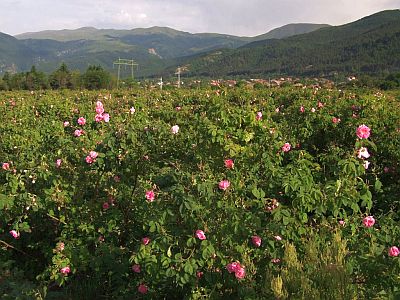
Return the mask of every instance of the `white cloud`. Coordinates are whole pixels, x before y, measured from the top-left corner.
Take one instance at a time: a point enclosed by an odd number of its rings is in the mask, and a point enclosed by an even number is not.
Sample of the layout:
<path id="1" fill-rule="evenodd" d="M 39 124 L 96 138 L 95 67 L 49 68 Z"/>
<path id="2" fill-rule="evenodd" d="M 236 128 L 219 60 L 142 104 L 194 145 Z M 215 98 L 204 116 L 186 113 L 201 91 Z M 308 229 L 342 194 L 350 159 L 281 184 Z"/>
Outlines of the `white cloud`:
<path id="1" fill-rule="evenodd" d="M 86 26 L 93 26 L 99 28 L 121 28 L 130 29 L 138 27 L 161 26 L 166 26 L 181 30 L 192 32 L 215 32 L 242 35 L 254 35 L 264 33 L 271 29 L 285 24 L 299 22 L 326 23 L 337 25 L 353 21 L 367 15 L 386 9 L 400 8 L 400 0 L 334 0 L 281 0 L 277 1 L 267 0 L 194 0 L 189 1 L 179 0 L 71 0 L 67 1 L 45 0 L 0 0 L 0 31 L 13 34 L 49 29 L 76 28 Z"/>

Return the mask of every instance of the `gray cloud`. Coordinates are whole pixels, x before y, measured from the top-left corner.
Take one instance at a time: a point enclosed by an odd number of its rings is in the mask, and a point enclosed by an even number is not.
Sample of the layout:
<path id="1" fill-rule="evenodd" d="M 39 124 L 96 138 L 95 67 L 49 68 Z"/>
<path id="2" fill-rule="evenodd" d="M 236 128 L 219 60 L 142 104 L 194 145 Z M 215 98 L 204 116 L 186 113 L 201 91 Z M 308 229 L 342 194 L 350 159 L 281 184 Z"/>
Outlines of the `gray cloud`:
<path id="1" fill-rule="evenodd" d="M 276 27 L 290 23 L 302 22 L 325 23 L 336 25 L 354 21 L 364 16 L 386 9 L 400 8 L 400 0 L 337 0 L 333 1 L 323 0 L 282 0 L 278 1 L 264 0 L 194 0 L 190 1 L 182 0 L 165 1 L 161 0 L 71 0 L 67 1 L 45 0 L 2 0 L 0 4 L 0 31 L 11 34 L 50 29 L 76 28 L 86 26 L 93 26 L 99 28 L 121 28 L 128 29 L 140 27 L 161 26 L 166 26 L 181 30 L 192 32 L 214 32 L 241 35 L 255 35 L 264 33 Z"/>

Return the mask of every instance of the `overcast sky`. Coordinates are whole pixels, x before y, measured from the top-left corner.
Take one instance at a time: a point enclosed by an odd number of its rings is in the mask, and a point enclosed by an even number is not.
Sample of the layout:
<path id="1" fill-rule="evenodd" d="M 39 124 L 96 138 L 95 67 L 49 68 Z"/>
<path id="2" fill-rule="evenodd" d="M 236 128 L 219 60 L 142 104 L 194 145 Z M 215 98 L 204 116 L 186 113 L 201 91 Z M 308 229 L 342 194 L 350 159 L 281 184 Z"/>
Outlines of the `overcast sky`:
<path id="1" fill-rule="evenodd" d="M 213 32 L 247 36 L 252 36 L 264 33 L 272 29 L 286 24 L 303 22 L 312 23 L 327 23 L 333 25 L 344 24 L 385 9 L 400 9 L 400 0 L 252 0 L 108 0 L 0 0 L 0 31 L 12 35 L 27 32 L 55 29 L 74 29 L 86 26 L 92 26 L 98 28 L 130 29 L 140 27 L 165 26 L 193 33 L 204 32 Z"/>

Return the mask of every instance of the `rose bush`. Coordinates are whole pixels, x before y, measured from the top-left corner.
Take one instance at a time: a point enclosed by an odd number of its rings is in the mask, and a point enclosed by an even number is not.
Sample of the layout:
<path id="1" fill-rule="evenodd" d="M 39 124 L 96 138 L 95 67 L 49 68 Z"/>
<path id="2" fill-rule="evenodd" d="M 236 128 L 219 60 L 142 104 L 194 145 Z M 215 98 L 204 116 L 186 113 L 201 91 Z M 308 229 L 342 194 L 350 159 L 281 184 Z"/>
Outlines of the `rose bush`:
<path id="1" fill-rule="evenodd" d="M 345 94 L 336 90 L 278 89 L 253 90 L 244 88 L 220 89 L 152 91 L 143 89 L 132 92 L 48 92 L 41 94 L 3 93 L 0 100 L 1 123 L 0 168 L 0 270 L 7 274 L 20 270 L 24 280 L 33 285 L 31 290 L 42 295 L 56 293 L 75 298 L 170 298 L 234 297 L 241 298 L 302 297 L 294 293 L 325 287 L 312 274 L 325 271 L 327 278 L 334 272 L 326 266 L 340 262 L 334 273 L 348 276 L 348 286 L 334 287 L 349 293 L 355 289 L 369 299 L 381 294 L 398 296 L 399 278 L 398 244 L 400 236 L 399 221 L 399 182 L 395 180 L 398 173 L 400 130 L 398 103 L 394 97 L 366 92 Z M 305 242 L 312 237 L 316 250 L 331 243 L 331 248 L 322 250 L 338 261 L 315 258 Z M 338 230 L 345 241 L 342 251 L 336 251 L 333 234 Z M 11 296 L 12 287 L 0 283 L 0 293 Z M 290 247 L 297 249 L 298 260 L 294 255 Z M 300 262 L 312 262 L 303 268 Z M 12 275 L 6 275 L 6 280 L 13 280 Z"/>

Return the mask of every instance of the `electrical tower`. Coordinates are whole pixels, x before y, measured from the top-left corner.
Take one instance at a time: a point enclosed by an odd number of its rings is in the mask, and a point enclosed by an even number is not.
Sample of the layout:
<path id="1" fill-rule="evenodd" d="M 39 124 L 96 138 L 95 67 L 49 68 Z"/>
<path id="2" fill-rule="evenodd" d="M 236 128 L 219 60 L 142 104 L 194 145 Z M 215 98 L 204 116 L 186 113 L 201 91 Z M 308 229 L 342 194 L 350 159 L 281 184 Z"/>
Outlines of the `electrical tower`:
<path id="1" fill-rule="evenodd" d="M 119 58 L 117 61 L 113 62 L 113 68 L 115 64 L 116 65 L 118 66 L 118 71 L 117 84 L 117 88 L 119 88 L 120 74 L 120 70 L 122 65 L 126 66 L 124 67 L 130 66 L 131 68 L 131 73 L 132 81 L 134 78 L 134 66 L 138 66 L 138 65 L 134 60 L 124 59 Z"/>

